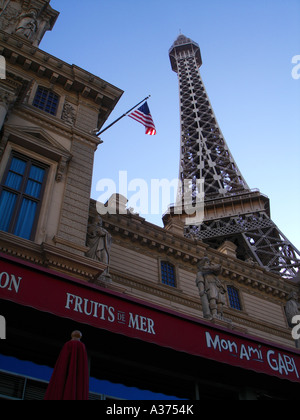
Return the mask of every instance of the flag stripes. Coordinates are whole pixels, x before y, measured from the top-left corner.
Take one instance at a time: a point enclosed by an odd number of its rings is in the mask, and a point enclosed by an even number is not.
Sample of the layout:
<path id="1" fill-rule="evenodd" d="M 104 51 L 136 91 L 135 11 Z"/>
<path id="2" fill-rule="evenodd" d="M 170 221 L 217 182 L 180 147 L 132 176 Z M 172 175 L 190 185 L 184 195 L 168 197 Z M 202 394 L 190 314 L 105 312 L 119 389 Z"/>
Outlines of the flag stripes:
<path id="1" fill-rule="evenodd" d="M 147 135 L 156 135 L 156 128 L 151 115 L 147 102 L 145 102 L 141 107 L 134 111 L 130 114 L 128 116 L 133 119 L 145 126 Z"/>

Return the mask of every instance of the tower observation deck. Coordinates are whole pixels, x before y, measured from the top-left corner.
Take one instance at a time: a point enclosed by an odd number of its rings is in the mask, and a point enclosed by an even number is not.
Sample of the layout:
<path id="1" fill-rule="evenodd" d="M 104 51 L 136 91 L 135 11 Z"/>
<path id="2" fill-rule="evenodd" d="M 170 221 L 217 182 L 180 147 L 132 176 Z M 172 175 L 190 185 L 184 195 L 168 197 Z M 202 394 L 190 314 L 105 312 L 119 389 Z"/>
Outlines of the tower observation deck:
<path id="1" fill-rule="evenodd" d="M 230 241 L 236 246 L 238 258 L 247 261 L 253 261 L 272 272 L 291 279 L 299 276 L 300 262 L 300 253 L 282 233 L 271 219 L 269 199 L 257 190 L 251 190 L 241 173 L 231 153 L 222 133 L 205 89 L 199 70 L 202 64 L 202 59 L 199 45 L 184 35 L 180 35 L 169 50 L 169 54 L 172 70 L 177 73 L 179 82 L 181 126 L 180 161 L 180 171 L 179 176 L 181 183 L 178 195 L 179 201 L 183 202 L 183 187 L 185 192 L 189 188 L 192 204 L 196 204 L 196 200 L 201 192 L 204 196 L 204 219 L 199 223 L 185 226 L 185 237 L 201 240 L 217 250 L 226 241 Z M 164 216 L 165 226 L 174 218 L 185 218 L 174 211 L 175 207 L 171 206 L 169 213 Z"/>

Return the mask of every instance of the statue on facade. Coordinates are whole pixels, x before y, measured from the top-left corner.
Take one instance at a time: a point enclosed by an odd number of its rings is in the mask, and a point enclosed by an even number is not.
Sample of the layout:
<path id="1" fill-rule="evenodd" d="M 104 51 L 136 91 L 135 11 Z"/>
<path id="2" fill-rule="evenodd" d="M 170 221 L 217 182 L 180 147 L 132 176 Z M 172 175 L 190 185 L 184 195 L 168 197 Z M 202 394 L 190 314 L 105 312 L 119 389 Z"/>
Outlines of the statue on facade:
<path id="1" fill-rule="evenodd" d="M 102 227 L 102 220 L 100 216 L 96 216 L 93 221 L 88 227 L 87 236 L 87 240 L 86 244 L 89 250 L 86 254 L 86 256 L 93 259 L 103 263 L 107 265 L 107 268 L 100 277 L 98 280 L 111 283 L 111 278 L 109 274 L 110 252 L 112 242 L 112 238 L 108 231 Z"/>
<path id="2" fill-rule="evenodd" d="M 47 31 L 52 29 L 55 23 L 59 13 L 50 6 L 50 0 L 0 0 L 0 29 L 10 34 L 15 34 L 31 43 L 34 47 L 38 47 L 46 32 Z"/>
<path id="3" fill-rule="evenodd" d="M 298 302 L 298 296 L 297 292 L 293 291 L 295 292 L 291 292 L 288 298 L 288 301 L 286 305 L 285 310 L 287 321 L 289 326 L 293 329 L 294 325 L 292 322 L 293 317 L 297 315 L 300 315 L 300 305 Z"/>
<path id="4" fill-rule="evenodd" d="M 24 38 L 29 40 L 33 34 L 37 31 L 37 20 L 38 14 L 36 10 L 32 9 L 27 12 L 23 13 L 22 13 L 17 24 L 15 33 L 20 36 Z"/>
<path id="5" fill-rule="evenodd" d="M 197 266 L 198 270 L 196 281 L 196 284 L 198 288 L 202 303 L 203 312 L 204 318 L 209 319 L 218 318 L 223 319 L 223 309 L 226 302 L 226 289 L 221 282 L 218 277 L 221 273 L 221 266 L 211 263 L 208 257 L 204 257 L 204 258 L 200 260 Z"/>
<path id="6" fill-rule="evenodd" d="M 292 321 L 294 316 L 299 315 L 300 315 L 300 305 L 298 301 L 298 296 L 297 292 L 293 291 L 295 292 L 291 292 L 288 298 L 288 301 L 285 307 L 285 312 L 288 324 L 290 328 L 294 328 L 295 326 Z M 300 340 L 295 340 L 296 344 L 296 348 L 300 349 Z"/>

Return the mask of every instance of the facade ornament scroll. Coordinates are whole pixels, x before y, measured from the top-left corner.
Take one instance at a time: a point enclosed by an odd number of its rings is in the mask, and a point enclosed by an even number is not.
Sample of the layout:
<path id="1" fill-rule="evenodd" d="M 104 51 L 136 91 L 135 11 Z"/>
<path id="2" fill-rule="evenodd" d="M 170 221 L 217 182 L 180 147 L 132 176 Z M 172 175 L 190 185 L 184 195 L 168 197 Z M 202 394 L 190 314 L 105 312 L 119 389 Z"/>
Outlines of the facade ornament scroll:
<path id="1" fill-rule="evenodd" d="M 201 299 L 204 318 L 209 319 L 224 319 L 223 314 L 224 306 L 226 302 L 226 294 L 227 292 L 225 287 L 218 277 L 221 273 L 222 269 L 221 265 L 212 264 L 208 257 L 204 257 L 199 261 L 197 265 L 198 271 L 196 280 L 196 284 L 198 288 Z"/>
<path id="2" fill-rule="evenodd" d="M 66 101 L 64 105 L 64 106 L 62 114 L 62 120 L 69 124 L 74 125 L 76 121 L 76 112 L 74 108 L 70 103 Z"/>
<path id="3" fill-rule="evenodd" d="M 112 237 L 108 231 L 104 229 L 102 225 L 103 223 L 102 219 L 98 214 L 92 222 L 88 227 L 86 245 L 90 249 L 86 254 L 87 257 L 103 263 L 107 265 L 107 268 L 99 278 L 98 280 L 99 282 L 110 283 L 112 282 L 109 272 L 110 257 L 110 253 L 112 242 Z"/>
<path id="4" fill-rule="evenodd" d="M 70 160 L 70 158 L 68 157 L 62 157 L 58 165 L 56 176 L 56 180 L 57 182 L 61 182 L 64 174 L 66 170 L 68 164 Z"/>

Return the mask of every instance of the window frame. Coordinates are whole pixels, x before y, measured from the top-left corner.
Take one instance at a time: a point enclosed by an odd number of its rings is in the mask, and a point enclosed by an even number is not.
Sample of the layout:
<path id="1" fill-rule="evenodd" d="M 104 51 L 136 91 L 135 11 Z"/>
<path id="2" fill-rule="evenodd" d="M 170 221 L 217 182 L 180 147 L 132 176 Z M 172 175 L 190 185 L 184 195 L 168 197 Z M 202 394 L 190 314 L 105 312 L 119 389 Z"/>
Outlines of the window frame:
<path id="1" fill-rule="evenodd" d="M 41 85 L 38 85 L 35 92 L 34 96 L 32 100 L 32 105 L 33 107 L 54 117 L 56 117 L 58 113 L 60 102 L 61 97 L 55 92 L 53 90 Z M 57 98 L 57 103 L 55 109 L 55 113 L 47 111 L 46 109 L 49 104 L 49 96 L 50 94 L 55 95 Z M 46 91 L 47 91 L 47 96 L 45 101 L 45 105 L 42 107 L 38 105 L 37 104 L 37 97 L 41 90 Z"/>
<path id="2" fill-rule="evenodd" d="M 170 287 L 173 289 L 177 289 L 178 287 L 178 282 L 177 269 L 175 265 L 171 262 L 167 260 L 163 259 L 162 258 L 159 262 L 160 272 L 160 284 L 164 285 L 162 286 Z M 168 264 L 167 265 L 173 268 L 174 276 L 174 285 L 169 283 L 165 283 L 163 279 L 163 269 L 162 265 L 164 264 Z"/>
<path id="3" fill-rule="evenodd" d="M 229 306 L 230 309 L 236 310 L 240 312 L 243 311 L 243 306 L 241 298 L 239 289 L 232 285 L 227 285 L 227 291 Z M 233 297 L 231 292 L 230 294 L 230 290 L 236 294 Z M 240 307 L 237 307 L 236 302 L 238 302 L 238 306 Z"/>
<path id="4" fill-rule="evenodd" d="M 0 184 L 0 198 L 3 191 L 7 191 L 18 196 L 15 203 L 8 229 L 4 232 L 12 234 L 18 237 L 22 237 L 14 234 L 24 197 L 31 201 L 37 203 L 34 219 L 29 240 L 33 241 L 36 234 L 40 214 L 43 202 L 44 195 L 47 183 L 48 173 L 50 169 L 48 165 L 22 153 L 12 150 L 6 164 L 6 168 L 3 174 Z M 11 187 L 5 185 L 8 175 L 11 170 L 11 166 L 14 158 L 26 161 L 26 166 L 19 190 L 16 190 Z M 26 193 L 26 187 L 28 183 L 31 168 L 33 165 L 45 171 L 39 197 L 38 199 Z"/>

